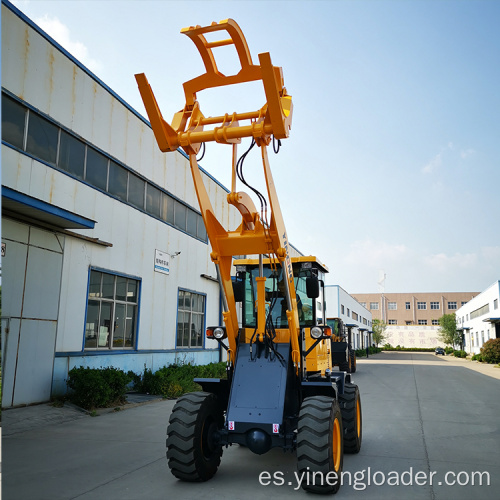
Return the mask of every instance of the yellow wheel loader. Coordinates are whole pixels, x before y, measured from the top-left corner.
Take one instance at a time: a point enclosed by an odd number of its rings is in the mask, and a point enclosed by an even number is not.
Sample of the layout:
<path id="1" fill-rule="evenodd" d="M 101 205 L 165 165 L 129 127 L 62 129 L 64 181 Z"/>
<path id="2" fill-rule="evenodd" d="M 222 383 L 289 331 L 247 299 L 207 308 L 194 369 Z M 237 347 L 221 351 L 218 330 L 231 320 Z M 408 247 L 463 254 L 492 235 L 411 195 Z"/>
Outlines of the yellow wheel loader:
<path id="1" fill-rule="evenodd" d="M 227 379 L 197 379 L 203 390 L 180 397 L 173 408 L 167 431 L 167 458 L 171 474 L 184 481 L 205 481 L 213 477 L 219 467 L 224 446 L 241 443 L 258 455 L 276 447 L 297 452 L 298 472 L 306 474 L 302 487 L 313 492 L 335 492 L 339 490 L 344 452 L 356 453 L 360 450 L 362 434 L 361 402 L 358 389 L 346 372 L 332 372 L 331 345 L 332 332 L 324 315 L 324 274 L 328 270 L 314 257 L 291 258 L 289 242 L 268 159 L 267 148 L 270 142 L 288 138 L 292 116 L 292 99 L 285 89 L 281 67 L 272 65 L 269 53 L 259 54 L 259 64 L 254 64 L 244 35 L 235 21 L 228 19 L 206 26 L 192 26 L 181 30 L 196 44 L 207 72 L 183 84 L 187 104 L 175 116 L 170 124 L 164 120 L 151 88 L 144 74 L 135 75 L 160 151 L 169 152 L 182 148 L 189 157 L 193 180 L 210 244 L 223 299 L 223 324 L 207 328 L 207 337 L 215 339 L 227 350 Z M 206 141 L 232 146 L 232 179 L 228 202 L 241 213 L 241 224 L 234 230 L 226 229 L 216 217 L 195 157 Z M 201 90 L 261 80 L 267 100 L 261 109 L 209 117 L 203 115 L 197 97 Z M 267 197 L 246 182 L 243 170 L 245 157 L 255 145 L 260 149 Z M 241 68 L 236 74 L 226 76 L 217 69 L 214 52 L 218 47 L 231 45 L 236 49 Z M 237 180 L 253 192 L 261 202 L 259 211 L 248 193 L 236 190 Z M 237 146 L 243 138 L 251 138 L 250 149 L 238 159 Z M 223 32 L 224 39 L 208 41 L 206 35 L 212 40 L 215 32 Z M 235 256 L 248 256 L 253 258 L 233 260 Z M 241 327 L 237 318 L 241 308 Z"/>

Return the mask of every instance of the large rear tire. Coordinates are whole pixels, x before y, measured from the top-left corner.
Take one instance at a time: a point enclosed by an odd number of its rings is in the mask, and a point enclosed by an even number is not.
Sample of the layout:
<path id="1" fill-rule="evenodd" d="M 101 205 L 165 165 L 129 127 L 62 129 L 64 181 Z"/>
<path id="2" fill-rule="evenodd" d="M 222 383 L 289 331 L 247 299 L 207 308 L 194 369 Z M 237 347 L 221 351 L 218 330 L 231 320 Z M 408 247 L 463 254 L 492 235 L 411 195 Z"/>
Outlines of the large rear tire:
<path id="1" fill-rule="evenodd" d="M 361 448 L 362 434 L 362 417 L 360 396 L 358 386 L 351 383 L 346 383 L 344 389 L 344 394 L 339 397 L 339 402 L 342 415 L 344 451 L 345 453 L 354 454 L 359 452 Z"/>
<path id="2" fill-rule="evenodd" d="M 220 464 L 222 453 L 222 447 L 218 444 L 216 434 L 223 426 L 223 413 L 218 404 L 215 394 L 203 392 L 193 392 L 185 395 L 178 399 L 172 411 L 169 421 L 166 440 L 168 465 L 173 475 L 179 479 L 190 482 L 207 481 L 214 476 Z"/>
<path id="3" fill-rule="evenodd" d="M 335 493 L 339 490 L 340 486 L 343 463 L 343 440 L 342 417 L 338 402 L 332 398 L 324 396 L 315 396 L 304 399 L 299 415 L 297 439 L 297 462 L 299 476 L 302 480 L 302 488 L 308 491 L 318 493 Z"/>

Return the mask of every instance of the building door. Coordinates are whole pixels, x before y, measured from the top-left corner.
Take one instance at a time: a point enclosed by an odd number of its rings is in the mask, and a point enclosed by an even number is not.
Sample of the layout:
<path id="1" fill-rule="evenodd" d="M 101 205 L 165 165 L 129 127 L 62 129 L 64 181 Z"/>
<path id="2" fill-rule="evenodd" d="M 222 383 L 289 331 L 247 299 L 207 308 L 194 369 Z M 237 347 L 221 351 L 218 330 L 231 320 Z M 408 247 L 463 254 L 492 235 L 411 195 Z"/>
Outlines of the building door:
<path id="1" fill-rule="evenodd" d="M 3 342 L 2 347 L 3 378 L 2 407 L 9 407 L 47 401 L 50 400 L 54 360 L 64 240 L 63 236 L 4 218 L 2 222 L 2 241 L 5 245 L 5 255 L 2 262 L 3 274 L 2 329 Z"/>
<path id="2" fill-rule="evenodd" d="M 497 340 L 499 337 L 500 339 L 500 323 L 496 322 L 498 323 L 495 323 L 495 330 Z"/>

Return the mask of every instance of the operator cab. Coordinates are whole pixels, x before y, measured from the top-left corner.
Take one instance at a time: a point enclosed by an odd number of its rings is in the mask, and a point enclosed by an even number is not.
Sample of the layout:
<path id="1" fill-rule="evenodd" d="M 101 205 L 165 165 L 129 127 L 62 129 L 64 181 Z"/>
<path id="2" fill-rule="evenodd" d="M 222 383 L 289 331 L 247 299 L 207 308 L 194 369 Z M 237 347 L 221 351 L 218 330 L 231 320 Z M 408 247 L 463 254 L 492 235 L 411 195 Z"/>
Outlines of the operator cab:
<path id="1" fill-rule="evenodd" d="M 295 257 L 291 259 L 296 293 L 298 314 L 300 327 L 312 327 L 316 325 L 325 323 L 324 282 L 324 276 L 329 270 L 313 256 L 306 257 Z M 237 272 L 234 284 L 235 300 L 242 303 L 242 327 L 255 329 L 257 325 L 257 310 L 256 306 L 257 294 L 257 284 L 256 279 L 259 275 L 259 261 L 255 259 L 241 259 L 234 262 Z M 278 264 L 271 265 L 270 259 L 263 259 L 263 275 L 266 279 L 265 287 L 266 295 L 266 324 L 275 329 L 287 329 L 288 325 L 286 314 L 287 304 L 283 268 Z"/>

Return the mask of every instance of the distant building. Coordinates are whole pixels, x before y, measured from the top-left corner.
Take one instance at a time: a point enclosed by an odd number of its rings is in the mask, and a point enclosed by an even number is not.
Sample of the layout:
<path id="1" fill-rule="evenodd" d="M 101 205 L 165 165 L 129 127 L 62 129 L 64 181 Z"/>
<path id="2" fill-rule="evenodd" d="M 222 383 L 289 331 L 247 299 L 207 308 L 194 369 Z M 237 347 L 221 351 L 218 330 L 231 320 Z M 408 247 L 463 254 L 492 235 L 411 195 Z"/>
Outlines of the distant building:
<path id="1" fill-rule="evenodd" d="M 479 353 L 484 343 L 490 339 L 500 338 L 500 311 L 499 307 L 500 295 L 500 281 L 497 281 L 488 288 L 458 309 L 456 312 L 457 328 L 463 333 L 464 348 L 468 353 L 475 354 Z"/>
<path id="2" fill-rule="evenodd" d="M 372 316 L 369 310 L 357 301 L 342 288 L 337 285 L 325 286 L 326 302 L 326 313 L 327 318 L 340 318 L 345 325 L 352 325 L 352 331 L 351 329 L 353 347 L 356 349 L 367 346 L 368 334 L 372 328 Z"/>
<path id="3" fill-rule="evenodd" d="M 452 314 L 476 296 L 478 292 L 438 292 L 434 293 L 371 293 L 367 294 L 359 293 L 351 295 L 371 312 L 373 319 L 379 319 L 388 325 L 385 332 L 386 338 L 385 342 L 393 346 L 431 348 L 442 344 L 438 337 L 439 318 L 445 314 Z"/>
<path id="4" fill-rule="evenodd" d="M 373 319 L 378 319 L 383 321 L 388 325 L 411 326 L 409 325 L 438 326 L 438 319 L 445 314 L 453 314 L 470 300 L 479 294 L 477 292 L 437 292 L 433 293 L 359 293 L 351 294 L 357 301 L 371 312 Z"/>

